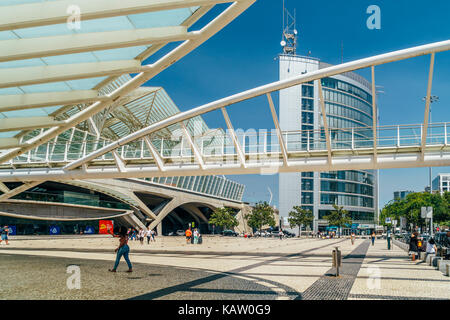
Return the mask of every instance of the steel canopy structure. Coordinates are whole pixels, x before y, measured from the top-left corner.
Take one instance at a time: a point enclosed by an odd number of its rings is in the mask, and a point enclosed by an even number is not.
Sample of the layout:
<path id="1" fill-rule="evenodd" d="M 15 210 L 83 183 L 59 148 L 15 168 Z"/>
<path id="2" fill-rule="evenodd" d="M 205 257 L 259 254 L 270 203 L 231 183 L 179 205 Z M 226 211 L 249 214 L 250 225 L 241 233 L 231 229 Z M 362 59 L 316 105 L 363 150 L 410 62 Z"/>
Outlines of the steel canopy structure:
<path id="1" fill-rule="evenodd" d="M 17 158 L 3 163 L 0 173 L 0 181 L 25 181 L 33 183 L 49 179 L 64 180 L 90 178 L 95 179 L 125 177 L 159 177 L 178 175 L 244 174 L 302 171 L 321 171 L 359 169 L 371 169 L 428 166 L 441 166 L 450 165 L 450 149 L 448 145 L 448 124 L 444 123 L 429 125 L 428 119 L 435 53 L 450 50 L 450 40 L 439 42 L 384 54 L 334 66 L 326 66 L 319 70 L 252 89 L 175 115 L 120 138 L 73 161 L 62 161 L 50 163 L 44 167 L 35 167 L 40 161 L 31 159 L 21 163 Z M 333 131 L 349 129 L 328 128 L 325 107 L 321 107 L 323 128 L 319 130 L 308 132 L 310 140 L 303 144 L 300 138 L 304 131 L 286 132 L 281 130 L 271 96 L 272 92 L 310 81 L 318 81 L 320 86 L 323 78 L 364 68 L 371 68 L 373 99 L 375 98 L 375 66 L 415 57 L 430 54 L 430 66 L 423 124 L 377 127 L 375 120 L 373 126 L 351 129 L 351 140 L 343 141 L 332 138 Z M 275 128 L 273 132 L 260 137 L 255 134 L 237 135 L 225 107 L 262 95 L 267 95 L 269 108 L 265 109 L 273 116 Z M 185 130 L 187 124 L 196 117 L 218 109 L 222 111 L 228 129 L 226 133 L 215 135 L 220 143 L 210 147 L 205 147 L 203 137 L 198 135 L 192 135 Z M 174 125 L 182 132 L 181 136 L 159 139 L 161 131 Z M 124 150 L 132 148 L 136 151 L 133 156 L 127 156 Z M 372 114 L 376 115 L 376 100 Z M 322 96 L 321 104 L 325 103 Z M 157 146 L 156 141 L 161 141 Z"/>
<path id="2" fill-rule="evenodd" d="M 392 52 L 333 66 L 325 66 L 318 70 L 248 90 L 186 111 L 150 121 L 151 113 L 139 114 L 139 109 L 124 109 L 129 97 L 148 99 L 153 89 L 140 86 L 200 45 L 253 4 L 256 0 L 199 0 L 65 1 L 61 0 L 49 1 L 23 0 L 19 6 L 4 0 L 0 18 L 0 169 L 0 202 L 47 180 L 56 181 L 90 179 L 131 178 L 316 171 L 450 165 L 450 152 L 446 123 L 429 125 L 429 112 L 435 54 L 450 50 L 450 40 Z M 418 125 L 378 127 L 376 121 L 375 67 L 380 65 L 429 54 L 430 64 L 423 123 Z M 344 141 L 333 138 L 333 131 L 344 129 L 329 128 L 321 79 L 369 67 L 372 74 L 373 126 L 351 129 L 351 139 Z M 301 139 L 305 132 L 299 131 L 285 132 L 280 127 L 271 93 L 314 80 L 318 83 L 322 116 L 322 129 L 306 133 L 308 140 L 305 144 Z M 269 134 L 237 134 L 226 107 L 263 95 L 267 95 L 268 107 L 264 110 L 272 115 L 275 129 Z M 228 131 L 205 131 L 199 116 L 221 109 Z M 200 30 L 190 31 L 190 27 L 216 4 L 231 3 L 224 11 Z M 81 29 L 67 29 L 67 8 L 72 5 L 81 9 Z M 148 63 L 167 43 L 182 43 L 152 63 Z M 85 136 L 77 140 L 70 138 L 60 145 L 59 138 L 77 130 L 85 131 Z M 2 182 L 24 182 L 12 191 Z M 75 143 L 77 152 L 75 158 L 71 152 Z M 129 78 L 128 73 L 137 75 Z"/>
<path id="3" fill-rule="evenodd" d="M 251 5 L 255 0 L 226 1 L 222 0 L 141 0 L 119 1 L 60 0 L 54 1 L 26 0 L 19 4 L 15 1 L 2 1 L 0 11 L 0 146 L 0 162 L 4 162 L 35 148 L 84 121 L 89 121 L 94 124 L 90 119 L 125 95 L 131 92 L 186 55 L 223 28 Z M 199 30 L 188 30 L 216 4 L 230 3 L 225 10 Z M 61 111 L 72 105 L 84 105 L 78 112 L 61 121 L 56 118 Z M 103 92 L 103 87 L 117 84 L 117 77 L 129 73 L 138 73 L 135 77 L 117 85 L 109 92 Z M 26 141 L 19 139 L 28 132 L 37 128 L 45 128 L 40 134 Z M 167 44 L 182 42 L 167 53 L 159 53 Z"/>

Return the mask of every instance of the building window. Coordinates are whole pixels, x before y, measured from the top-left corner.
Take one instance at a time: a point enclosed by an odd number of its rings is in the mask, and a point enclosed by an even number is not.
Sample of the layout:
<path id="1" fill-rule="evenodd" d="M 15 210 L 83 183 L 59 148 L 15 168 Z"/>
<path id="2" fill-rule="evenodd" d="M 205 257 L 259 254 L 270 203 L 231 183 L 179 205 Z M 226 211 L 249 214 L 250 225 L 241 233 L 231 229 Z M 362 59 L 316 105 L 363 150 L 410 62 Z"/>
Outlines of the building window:
<path id="1" fill-rule="evenodd" d="M 301 203 L 304 204 L 313 204 L 313 197 L 314 193 L 312 192 L 302 192 L 301 195 Z"/>
<path id="2" fill-rule="evenodd" d="M 314 101 L 313 99 L 303 98 L 302 99 L 302 110 L 307 111 L 313 111 L 314 109 Z"/>
<path id="3" fill-rule="evenodd" d="M 306 85 L 302 85 L 302 96 L 304 97 L 308 97 L 313 98 L 314 96 L 314 87 L 312 86 Z"/>
<path id="4" fill-rule="evenodd" d="M 312 179 L 307 179 L 303 178 L 301 181 L 301 186 L 302 190 L 306 190 L 311 191 L 314 189 L 314 180 Z"/>
<path id="5" fill-rule="evenodd" d="M 305 124 L 309 124 L 313 125 L 314 123 L 314 113 L 310 112 L 302 112 L 302 123 Z"/>

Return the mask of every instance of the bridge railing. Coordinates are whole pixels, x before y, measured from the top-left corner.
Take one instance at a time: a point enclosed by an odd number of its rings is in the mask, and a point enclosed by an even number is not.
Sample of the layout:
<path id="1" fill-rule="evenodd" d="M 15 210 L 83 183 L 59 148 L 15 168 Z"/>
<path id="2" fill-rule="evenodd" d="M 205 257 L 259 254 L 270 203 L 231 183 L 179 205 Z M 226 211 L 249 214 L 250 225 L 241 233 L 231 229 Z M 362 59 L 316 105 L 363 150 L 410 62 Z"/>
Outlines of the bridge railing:
<path id="1" fill-rule="evenodd" d="M 94 141 L 90 140 L 82 141 L 49 142 L 13 159 L 12 163 L 18 164 L 35 163 L 66 163 L 80 158 L 91 152 L 99 149 L 110 142 L 103 140 Z M 377 131 L 377 148 L 421 147 L 422 124 L 415 125 L 400 125 L 378 126 Z M 244 154 L 248 156 L 280 154 L 281 150 L 278 136 L 276 130 L 260 130 L 259 132 L 253 131 L 237 131 L 236 135 Z M 314 152 L 327 151 L 326 137 L 324 129 L 314 130 L 282 131 L 282 138 L 288 153 L 292 154 L 306 152 Z M 371 127 L 355 127 L 357 128 L 329 129 L 332 151 L 345 150 L 373 149 L 373 131 Z M 194 154 L 191 146 L 185 138 L 181 136 L 177 137 L 150 139 L 153 146 L 163 159 L 169 159 L 175 163 L 181 159 L 193 158 Z M 195 137 L 193 141 L 203 157 L 210 157 L 237 156 L 238 152 L 231 135 L 228 131 L 215 137 L 215 144 L 210 144 L 211 139 Z M 120 147 L 114 152 L 125 160 L 153 159 L 153 157 L 144 140 L 140 139 Z M 446 145 L 449 138 L 448 123 L 435 123 L 429 125 L 426 142 L 426 146 Z M 109 151 L 96 160 L 115 160 L 114 154 Z"/>

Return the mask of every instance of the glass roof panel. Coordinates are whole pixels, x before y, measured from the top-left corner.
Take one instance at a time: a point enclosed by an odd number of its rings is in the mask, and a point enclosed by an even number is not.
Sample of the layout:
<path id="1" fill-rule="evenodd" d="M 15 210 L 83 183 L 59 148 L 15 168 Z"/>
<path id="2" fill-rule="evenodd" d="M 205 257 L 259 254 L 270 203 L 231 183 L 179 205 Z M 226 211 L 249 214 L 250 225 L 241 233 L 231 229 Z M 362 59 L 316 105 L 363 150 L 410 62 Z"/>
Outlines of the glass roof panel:
<path id="1" fill-rule="evenodd" d="M 20 87 L 25 93 L 31 93 L 50 92 L 55 92 L 68 91 L 71 89 L 70 88 L 66 83 L 62 82 L 56 82 L 52 83 L 48 83 L 33 85 L 24 86 Z"/>
<path id="2" fill-rule="evenodd" d="M 20 68 L 27 67 L 40 66 L 45 65 L 45 64 L 42 59 L 38 58 L 33 58 L 35 59 L 18 60 L 6 62 L 0 62 L 0 68 Z"/>
<path id="3" fill-rule="evenodd" d="M 99 83 L 104 80 L 108 78 L 106 76 L 104 77 L 91 78 L 76 80 L 66 81 L 65 83 L 73 90 L 88 90 L 94 87 Z"/>
<path id="4" fill-rule="evenodd" d="M 144 28 L 161 27 L 179 25 L 196 11 L 199 7 L 193 7 L 191 8 L 183 8 L 163 11 L 143 13 L 130 15 L 128 17 L 133 24 L 137 28 Z"/>
<path id="5" fill-rule="evenodd" d="M 25 93 L 20 89 L 21 88 L 16 87 L 12 87 L 8 88 L 0 88 L 0 95 L 16 95 Z"/>
<path id="6" fill-rule="evenodd" d="M 2 112 L 3 116 L 7 118 L 18 118 L 31 117 L 44 116 L 48 116 L 48 113 L 43 110 L 45 109 L 39 108 L 35 109 L 20 110 L 14 111 Z"/>
<path id="7" fill-rule="evenodd" d="M 103 32 L 174 26 L 180 25 L 194 13 L 199 7 L 191 7 L 147 13 L 143 13 L 123 16 L 81 21 L 81 30 L 70 30 L 65 23 L 60 24 L 25 28 L 0 32 L 0 40 L 26 39 L 88 33 L 97 32 Z M 51 65 L 60 65 L 134 59 L 150 48 L 151 44 L 140 46 L 87 52 L 20 60 L 0 62 L 0 68 L 21 68 Z M 16 95 L 28 93 L 61 92 L 75 90 L 90 90 L 109 77 L 97 77 L 61 82 L 55 82 L 0 89 L 0 95 Z M 52 106 L 39 108 L 6 112 L 0 113 L 0 118 L 46 116 L 55 112 L 63 106 Z M 56 0 L 0 0 L 0 7 L 43 2 Z M 0 137 L 11 137 L 19 133 L 19 131 L 0 133 Z M 164 101 L 165 106 L 173 112 L 173 108 L 168 101 Z"/>
<path id="8" fill-rule="evenodd" d="M 7 132 L 0 132 L 0 138 L 9 138 L 13 137 L 21 131 L 9 131 Z"/>

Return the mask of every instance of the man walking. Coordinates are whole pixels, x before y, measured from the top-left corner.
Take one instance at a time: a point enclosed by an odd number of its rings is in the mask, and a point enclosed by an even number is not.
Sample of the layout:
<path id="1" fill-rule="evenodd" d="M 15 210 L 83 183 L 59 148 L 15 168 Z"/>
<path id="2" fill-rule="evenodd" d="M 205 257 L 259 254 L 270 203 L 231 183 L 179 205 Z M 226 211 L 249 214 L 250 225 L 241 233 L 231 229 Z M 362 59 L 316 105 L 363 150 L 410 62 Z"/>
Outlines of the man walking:
<path id="1" fill-rule="evenodd" d="M 391 250 L 391 233 L 389 229 L 387 232 L 387 237 L 386 235 L 387 242 L 388 250 Z"/>
<path id="2" fill-rule="evenodd" d="M 2 228 L 0 228 L 0 232 L 1 236 L 0 245 L 2 241 L 5 241 L 7 246 L 9 243 L 8 241 L 9 229 L 7 225 L 6 225 Z"/>
<path id="3" fill-rule="evenodd" d="M 151 243 L 149 242 L 152 241 L 152 230 L 148 229 L 146 232 L 147 242 L 147 244 Z"/>
<path id="4" fill-rule="evenodd" d="M 372 232 L 371 236 L 372 246 L 374 246 L 375 239 L 376 237 L 375 232 Z"/>

